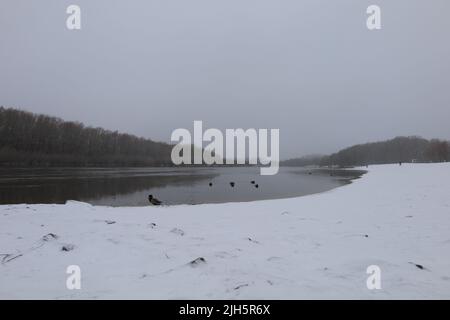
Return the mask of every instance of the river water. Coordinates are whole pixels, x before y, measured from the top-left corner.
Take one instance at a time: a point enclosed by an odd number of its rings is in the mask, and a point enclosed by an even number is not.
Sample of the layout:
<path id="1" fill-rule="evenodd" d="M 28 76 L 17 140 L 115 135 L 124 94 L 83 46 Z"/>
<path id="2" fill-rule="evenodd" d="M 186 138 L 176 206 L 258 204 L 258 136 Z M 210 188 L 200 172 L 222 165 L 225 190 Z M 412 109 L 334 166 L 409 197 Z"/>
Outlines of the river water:
<path id="1" fill-rule="evenodd" d="M 82 201 L 97 205 L 120 206 L 148 206 L 148 194 L 154 195 L 166 205 L 236 202 L 295 197 L 322 192 L 347 184 L 353 179 L 361 176 L 365 172 L 356 170 L 325 170 L 288 167 L 282 167 L 277 175 L 269 176 L 261 176 L 257 167 L 178 168 L 48 168 L 0 169 L 0 204 L 35 203 L 64 203 L 68 200 Z M 234 188 L 229 184 L 234 181 Z"/>

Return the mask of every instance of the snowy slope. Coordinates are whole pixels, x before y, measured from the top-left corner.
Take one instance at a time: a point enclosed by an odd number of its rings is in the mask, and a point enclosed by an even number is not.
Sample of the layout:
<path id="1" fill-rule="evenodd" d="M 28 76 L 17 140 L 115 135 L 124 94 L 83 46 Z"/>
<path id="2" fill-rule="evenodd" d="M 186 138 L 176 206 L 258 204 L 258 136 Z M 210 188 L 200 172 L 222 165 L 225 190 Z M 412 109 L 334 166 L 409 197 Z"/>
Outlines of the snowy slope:
<path id="1" fill-rule="evenodd" d="M 324 193 L 297 198 L 254 202 L 188 206 L 127 208 L 98 207 L 72 201 L 65 205 L 14 205 L 0 206 L 0 258 L 0 298 L 88 299 L 141 298 L 165 299 L 186 298 L 246 299 L 349 298 L 389 299 L 394 298 L 450 298 L 450 164 L 415 164 L 372 166 L 367 174 L 349 185 Z M 66 285 L 67 265 L 80 265 L 82 290 L 67 290 Z M 377 264 L 381 269 L 381 290 L 368 290 L 366 286 L 366 267 Z M 64 245 L 70 251 L 61 251 Z"/>

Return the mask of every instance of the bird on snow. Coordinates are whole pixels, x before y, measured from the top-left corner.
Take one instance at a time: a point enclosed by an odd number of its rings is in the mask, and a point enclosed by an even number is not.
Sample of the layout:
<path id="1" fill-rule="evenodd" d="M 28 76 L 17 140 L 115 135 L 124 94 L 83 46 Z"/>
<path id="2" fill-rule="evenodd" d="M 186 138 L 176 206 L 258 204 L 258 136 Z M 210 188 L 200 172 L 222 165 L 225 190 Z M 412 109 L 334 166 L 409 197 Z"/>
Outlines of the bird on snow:
<path id="1" fill-rule="evenodd" d="M 150 204 L 155 205 L 161 205 L 162 202 L 157 199 L 152 196 L 154 195 L 150 195 L 149 194 L 148 199 L 150 203 Z"/>

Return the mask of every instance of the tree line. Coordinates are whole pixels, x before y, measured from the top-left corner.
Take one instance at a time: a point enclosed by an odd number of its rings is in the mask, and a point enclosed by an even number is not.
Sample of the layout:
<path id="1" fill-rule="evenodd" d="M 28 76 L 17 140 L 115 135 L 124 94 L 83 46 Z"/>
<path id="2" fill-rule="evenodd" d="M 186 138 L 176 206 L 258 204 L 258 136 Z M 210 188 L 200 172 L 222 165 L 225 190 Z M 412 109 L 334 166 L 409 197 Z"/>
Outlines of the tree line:
<path id="1" fill-rule="evenodd" d="M 169 166 L 173 165 L 171 158 L 172 145 L 165 143 L 157 142 L 132 135 L 98 128 L 88 127 L 78 122 L 70 122 L 54 117 L 32 113 L 16 109 L 0 107 L 0 166 Z M 448 141 L 435 139 L 429 140 L 416 136 L 411 137 L 398 137 L 385 141 L 355 145 L 330 155 L 323 156 L 316 155 L 282 161 L 281 165 L 288 166 L 304 166 L 309 165 L 332 166 L 357 166 L 375 164 L 406 162 L 442 162 L 450 161 L 450 146 Z"/>
<path id="2" fill-rule="evenodd" d="M 172 164 L 170 157 L 172 146 L 169 144 L 158 142 L 128 134 L 111 131 L 100 128 L 87 127 L 78 122 L 70 122 L 54 117 L 32 113 L 16 109 L 0 107 L 0 165 L 5 166 L 164 166 Z"/>
<path id="3" fill-rule="evenodd" d="M 318 165 L 323 166 L 361 166 L 373 164 L 384 164 L 406 162 L 445 162 L 450 161 L 450 145 L 448 141 L 436 139 L 429 140 L 415 136 L 410 137 L 397 137 L 393 139 L 385 141 L 354 145 L 339 151 L 333 154 L 324 156 L 314 156 L 292 159 L 282 162 L 282 165 L 289 166 Z"/>

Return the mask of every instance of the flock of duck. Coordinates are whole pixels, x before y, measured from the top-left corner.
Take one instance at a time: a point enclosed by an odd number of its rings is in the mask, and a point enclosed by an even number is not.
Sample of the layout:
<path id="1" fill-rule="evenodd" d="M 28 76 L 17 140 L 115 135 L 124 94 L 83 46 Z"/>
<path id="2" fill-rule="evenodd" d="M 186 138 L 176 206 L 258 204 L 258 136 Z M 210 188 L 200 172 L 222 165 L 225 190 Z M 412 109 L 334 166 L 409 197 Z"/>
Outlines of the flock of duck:
<path id="1" fill-rule="evenodd" d="M 148 198 L 149 203 L 152 205 L 153 205 L 157 206 L 162 204 L 163 203 L 152 195 L 149 195 Z M 249 182 L 253 185 L 254 185 L 255 188 L 259 188 L 259 185 L 253 180 Z M 234 188 L 236 184 L 234 184 L 236 183 L 232 181 L 229 183 L 232 188 Z M 213 185 L 213 183 L 211 182 L 209 182 L 209 187 L 212 187 Z"/>
<path id="2" fill-rule="evenodd" d="M 259 185 L 257 184 L 256 183 L 253 179 L 251 182 L 252 186 L 253 184 L 255 188 L 259 188 Z M 235 182 L 231 182 L 229 183 L 231 187 L 234 187 L 235 186 Z M 212 188 L 213 184 L 211 181 L 209 184 L 210 188 L 211 186 Z"/>

